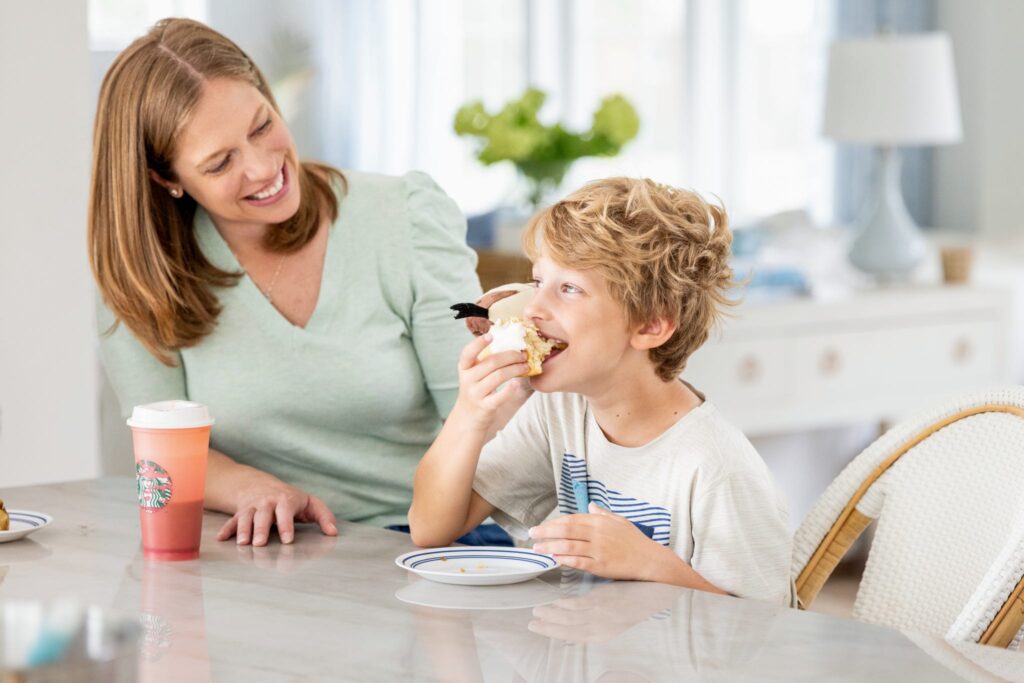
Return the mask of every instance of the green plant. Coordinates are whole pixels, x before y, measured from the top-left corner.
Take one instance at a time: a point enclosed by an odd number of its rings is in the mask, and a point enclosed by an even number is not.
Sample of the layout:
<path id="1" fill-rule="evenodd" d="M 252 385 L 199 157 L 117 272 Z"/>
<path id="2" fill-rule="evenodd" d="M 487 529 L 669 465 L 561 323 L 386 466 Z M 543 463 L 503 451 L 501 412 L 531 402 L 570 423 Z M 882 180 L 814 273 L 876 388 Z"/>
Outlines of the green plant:
<path id="1" fill-rule="evenodd" d="M 590 129 L 579 133 L 566 130 L 559 122 L 549 126 L 539 122 L 537 115 L 544 103 L 547 94 L 531 87 L 519 99 L 508 102 L 498 113 L 490 114 L 480 101 L 468 102 L 456 112 L 453 128 L 458 135 L 477 137 L 481 143 L 476 156 L 485 165 L 510 160 L 529 184 L 529 202 L 537 209 L 547 193 L 557 189 L 571 164 L 578 158 L 590 156 L 615 156 L 624 144 L 635 137 L 639 129 L 639 119 L 633 106 L 621 95 L 612 95 L 604 98 L 594 115 Z"/>

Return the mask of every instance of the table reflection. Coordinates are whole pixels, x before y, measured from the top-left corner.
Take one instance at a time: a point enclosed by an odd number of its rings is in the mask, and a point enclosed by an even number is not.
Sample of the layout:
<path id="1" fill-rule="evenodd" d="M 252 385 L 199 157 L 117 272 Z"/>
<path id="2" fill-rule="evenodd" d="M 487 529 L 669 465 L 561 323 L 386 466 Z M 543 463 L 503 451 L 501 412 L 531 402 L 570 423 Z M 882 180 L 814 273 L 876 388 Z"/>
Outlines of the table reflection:
<path id="1" fill-rule="evenodd" d="M 141 628 L 139 666 L 139 680 L 148 683 L 155 683 L 186 680 L 201 683 L 212 680 L 209 650 L 207 642 L 203 584 L 203 566 L 201 561 L 165 562 L 145 558 L 140 551 L 126 568 L 114 605 L 117 609 L 138 614 Z"/>
<path id="2" fill-rule="evenodd" d="M 513 672 L 519 681 L 674 681 L 718 671 L 742 670 L 769 638 L 778 611 L 774 606 L 742 600 L 743 618 L 723 618 L 721 600 L 708 600 L 705 594 L 671 586 L 642 582 L 610 582 L 566 570 L 563 574 L 560 597 L 532 607 L 505 609 L 469 609 L 467 599 L 451 592 L 462 604 L 460 608 L 419 604 L 416 608 L 418 650 L 439 680 L 472 682 L 485 680 L 497 672 Z M 480 587 L 455 587 L 466 591 L 481 591 Z M 544 592 L 534 587 L 539 600 Z"/>
<path id="3" fill-rule="evenodd" d="M 330 554 L 338 543 L 338 537 L 327 536 L 319 533 L 307 533 L 296 536 L 296 542 L 289 544 L 271 542 L 264 546 L 240 545 L 234 542 L 222 542 L 218 544 L 216 554 L 207 553 L 203 559 L 216 559 L 222 556 L 226 559 L 233 556 L 243 565 L 249 565 L 257 569 L 285 575 L 292 574 L 308 563 Z"/>
<path id="4" fill-rule="evenodd" d="M 964 679 L 976 683 L 1024 683 L 1024 654 L 1016 650 L 976 645 L 972 643 L 947 641 L 936 637 L 907 633 L 907 637 L 937 662 Z"/>

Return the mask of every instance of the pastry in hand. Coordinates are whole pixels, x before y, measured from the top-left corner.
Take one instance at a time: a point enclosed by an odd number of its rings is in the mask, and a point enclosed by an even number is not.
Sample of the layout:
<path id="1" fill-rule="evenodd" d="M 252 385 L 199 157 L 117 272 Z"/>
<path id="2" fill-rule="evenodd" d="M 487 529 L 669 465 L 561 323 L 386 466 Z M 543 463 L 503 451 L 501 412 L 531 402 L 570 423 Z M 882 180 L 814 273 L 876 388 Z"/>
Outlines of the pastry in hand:
<path id="1" fill-rule="evenodd" d="M 6 510 L 2 499 L 0 499 L 0 531 L 5 531 L 9 530 L 9 516 Z"/>
<path id="2" fill-rule="evenodd" d="M 457 311 L 456 319 L 465 319 L 467 326 L 474 335 L 492 334 L 492 343 L 479 355 L 480 360 L 492 354 L 507 351 L 526 351 L 529 369 L 524 377 L 541 375 L 543 361 L 555 350 L 565 349 L 567 345 L 563 342 L 544 338 L 533 323 L 524 316 L 525 306 L 533 296 L 534 288 L 528 284 L 514 283 L 493 289 L 484 294 L 475 304 L 458 304 L 450 308 Z"/>

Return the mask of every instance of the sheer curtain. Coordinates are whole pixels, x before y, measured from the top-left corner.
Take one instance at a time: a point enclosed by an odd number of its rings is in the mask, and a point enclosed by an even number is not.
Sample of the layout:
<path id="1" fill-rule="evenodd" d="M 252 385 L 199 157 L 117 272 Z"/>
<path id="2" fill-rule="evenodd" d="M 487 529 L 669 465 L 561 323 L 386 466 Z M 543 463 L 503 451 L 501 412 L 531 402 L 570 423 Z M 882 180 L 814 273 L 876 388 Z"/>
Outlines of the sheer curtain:
<path id="1" fill-rule="evenodd" d="M 832 146 L 820 136 L 825 63 L 832 22 L 828 4 L 812 0 L 777 0 L 768 4 L 754 0 L 691 0 L 685 3 L 646 3 L 641 11 L 616 0 L 576 0 L 572 29 L 577 39 L 572 72 L 577 76 L 573 102 L 577 119 L 608 90 L 622 91 L 639 107 L 642 125 L 641 136 L 616 160 L 580 163 L 570 181 L 616 172 L 644 175 L 720 197 L 739 223 L 780 211 L 803 207 L 825 222 L 832 214 Z"/>
<path id="2" fill-rule="evenodd" d="M 345 167 L 392 173 L 418 168 L 431 173 L 469 214 L 484 211 L 512 198 L 516 191 L 514 171 L 506 163 L 484 168 L 473 159 L 473 142 L 454 136 L 451 120 L 458 106 L 473 98 L 495 109 L 532 83 L 549 93 L 545 117 L 585 128 L 602 97 L 618 91 L 634 102 L 641 119 L 641 134 L 613 159 L 585 159 L 574 165 L 563 188 L 567 190 L 590 178 L 614 174 L 643 175 L 721 197 L 740 221 L 788 209 L 806 208 L 823 222 L 832 219 L 834 164 L 832 146 L 819 135 L 826 59 L 834 22 L 829 4 L 811 0 L 688 0 L 681 2 L 598 0 L 347 0 L 321 3 L 316 32 L 321 71 L 319 108 L 323 158 Z"/>
<path id="3" fill-rule="evenodd" d="M 347 0 L 321 3 L 318 31 L 320 78 L 319 126 L 323 143 L 322 156 L 330 162 L 346 168 L 398 174 L 417 168 L 429 172 L 469 212 L 481 212 L 505 201 L 515 177 L 511 168 L 480 166 L 473 157 L 470 143 L 455 136 L 451 125 L 456 109 L 468 99 L 481 98 L 493 108 L 526 87 L 526 3 L 515 0 L 434 1 L 398 0 Z"/>

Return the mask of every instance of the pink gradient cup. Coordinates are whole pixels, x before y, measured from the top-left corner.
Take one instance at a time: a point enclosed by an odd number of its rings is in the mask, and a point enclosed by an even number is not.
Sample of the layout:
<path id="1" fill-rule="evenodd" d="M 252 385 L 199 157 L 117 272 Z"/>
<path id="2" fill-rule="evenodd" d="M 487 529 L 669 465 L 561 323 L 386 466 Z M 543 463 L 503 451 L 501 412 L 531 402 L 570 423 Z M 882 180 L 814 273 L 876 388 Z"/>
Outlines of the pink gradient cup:
<path id="1" fill-rule="evenodd" d="M 204 493 L 209 447 L 210 431 L 213 421 L 206 406 L 191 401 L 173 400 L 136 406 L 127 422 L 132 431 L 143 551 L 146 557 L 165 560 L 186 560 L 198 558 L 201 538 Z"/>

